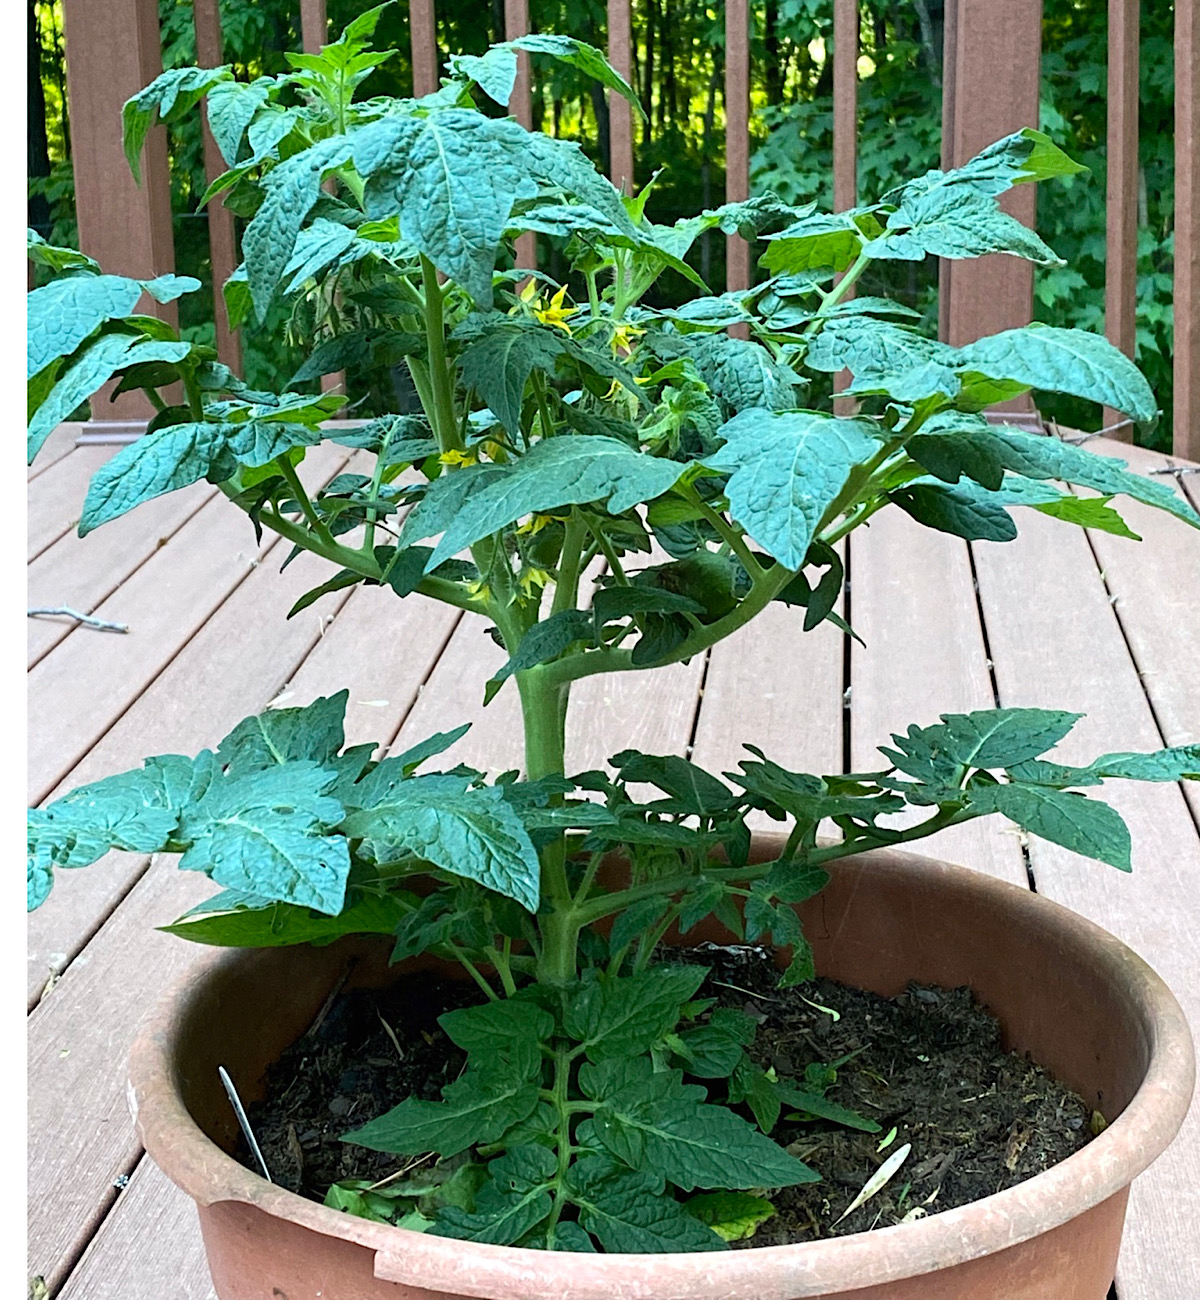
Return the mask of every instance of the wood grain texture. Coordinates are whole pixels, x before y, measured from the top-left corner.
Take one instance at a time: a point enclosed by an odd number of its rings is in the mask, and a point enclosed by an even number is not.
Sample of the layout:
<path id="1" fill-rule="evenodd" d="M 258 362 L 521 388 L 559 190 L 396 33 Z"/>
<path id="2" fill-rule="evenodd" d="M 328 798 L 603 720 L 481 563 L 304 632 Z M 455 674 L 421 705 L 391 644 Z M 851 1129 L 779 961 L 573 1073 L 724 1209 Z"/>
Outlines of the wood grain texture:
<path id="1" fill-rule="evenodd" d="M 81 431 L 85 426 L 77 422 L 63 422 L 51 433 L 43 444 L 34 463 L 27 468 L 27 480 L 31 481 L 72 452 L 75 448 L 77 439 Z"/>
<path id="2" fill-rule="evenodd" d="M 187 1195 L 174 1186 L 148 1157 L 144 1155 L 60 1292 L 57 1300 L 166 1300 L 167 1296 L 188 1300 L 216 1300 L 207 1265 L 195 1205 Z"/>
<path id="3" fill-rule="evenodd" d="M 990 0 L 956 0 L 946 29 L 953 46 L 947 49 L 947 93 L 954 96 L 944 117 L 944 166 L 959 167 L 993 141 L 1026 126 L 1038 126 L 1042 0 L 1012 0 L 1001 6 Z M 1032 318 L 1032 264 L 1009 256 L 995 255 L 942 265 L 941 293 L 945 304 L 945 340 L 957 347 L 982 336 L 1029 323 Z M 1036 213 L 1035 186 L 1026 183 L 1006 193 L 1001 207 L 1031 227 Z"/>
<path id="4" fill-rule="evenodd" d="M 1107 162 L 1106 166 L 1105 334 L 1111 343 L 1132 359 L 1136 343 L 1139 35 L 1139 0 L 1108 0 Z M 1105 407 L 1104 427 L 1124 421 L 1124 414 Z M 1114 434 L 1122 441 L 1133 442 L 1133 425 L 1125 424 Z"/>
<path id="5" fill-rule="evenodd" d="M 725 11 L 726 202 L 739 202 L 749 197 L 750 21 L 748 0 L 726 0 Z M 727 236 L 726 290 L 750 288 L 752 277 L 749 244 L 736 234 Z"/>
<path id="6" fill-rule="evenodd" d="M 439 73 L 435 10 L 433 0 L 412 0 L 409 6 L 410 21 L 411 53 L 414 85 L 413 92 L 417 98 L 432 93 L 438 89 Z"/>
<path id="7" fill-rule="evenodd" d="M 509 111 L 526 130 L 533 130 L 530 65 L 530 55 L 524 51 L 517 51 L 518 72 L 509 104 Z M 507 41 L 530 33 L 530 26 L 528 0 L 504 0 L 505 34 Z M 534 232 L 526 231 L 515 240 L 515 266 L 526 269 L 537 270 L 537 238 Z"/>
<path id="8" fill-rule="evenodd" d="M 1106 751 L 1152 749 L 1162 742 L 1103 584 L 1083 534 L 1029 510 L 1017 540 L 1002 547 L 982 542 L 976 548 L 982 594 L 1002 704 L 1065 708 L 1087 714 L 1061 748 L 1061 761 L 1078 762 Z M 1030 850 L 1038 891 L 1103 925 L 1138 951 L 1170 985 L 1193 1026 L 1200 1023 L 1200 971 L 1195 940 L 1200 914 L 1196 882 L 1200 877 L 1200 840 L 1178 786 L 1116 781 L 1105 785 L 1104 798 L 1123 814 L 1133 836 L 1133 872 L 1130 876 L 1031 838 Z M 1166 1154 L 1135 1182 L 1117 1279 L 1120 1300 L 1149 1300 L 1200 1294 L 1200 1258 L 1193 1249 L 1200 1210 L 1200 1186 L 1194 1176 L 1194 1153 L 1200 1137 L 1200 1108 L 1194 1103 L 1184 1129 Z"/>
<path id="9" fill-rule="evenodd" d="M 125 1099 L 125 1061 L 138 1027 L 162 989 L 198 959 L 196 948 L 153 928 L 169 921 L 213 891 L 210 881 L 198 873 L 182 872 L 162 860 L 152 868 L 88 947 L 86 961 L 74 963 L 66 972 L 54 996 L 41 1002 L 30 1018 L 28 1035 L 29 1127 L 38 1137 L 29 1150 L 29 1272 L 42 1275 L 53 1293 L 74 1253 L 91 1235 L 115 1194 L 113 1181 L 130 1170 L 139 1150 Z"/>
<path id="10" fill-rule="evenodd" d="M 1139 543 L 1094 530 L 1088 535 L 1113 601 L 1114 610 L 1164 742 L 1171 745 L 1200 743 L 1200 671 L 1196 671 L 1200 647 L 1200 534 L 1168 514 L 1120 497 L 1116 503 L 1132 529 L 1144 539 Z M 1090 450 L 1120 457 L 1141 473 L 1163 466 L 1163 456 L 1143 449 L 1096 440 L 1087 444 Z M 1200 784 L 1184 783 L 1182 790 L 1200 825 Z M 1168 475 L 1157 475 L 1156 480 L 1181 492 L 1180 481 Z"/>
<path id="11" fill-rule="evenodd" d="M 231 329 L 221 289 L 239 263 L 234 215 L 226 206 L 223 195 L 212 199 L 206 207 L 213 287 L 213 310 L 217 353 L 221 362 L 237 372 L 241 371 L 241 336 Z M 219 67 L 223 62 L 223 44 L 218 0 L 194 0 L 193 9 L 198 66 Z M 226 165 L 208 125 L 206 100 L 203 121 L 203 145 L 206 180 L 210 183 L 226 170 Z"/>
<path id="12" fill-rule="evenodd" d="M 163 71 L 157 0 L 114 0 L 98 5 L 87 0 L 66 0 L 63 10 L 72 157 L 80 249 L 97 260 L 105 272 L 147 279 L 175 270 L 166 131 L 152 129 L 142 150 L 140 187 L 125 161 L 119 125 L 123 104 Z M 141 391 L 124 394 L 110 405 L 107 400 L 112 384 L 104 386 L 104 397 L 93 402 L 93 413 L 103 420 L 148 420 L 154 409 Z M 143 296 L 139 309 L 174 323 L 178 317 L 175 304 L 158 304 Z"/>
<path id="13" fill-rule="evenodd" d="M 1176 455 L 1200 462 L 1200 156 L 1200 0 L 1175 0 L 1175 238 L 1174 293 L 1174 400 L 1173 449 Z"/>
<path id="14" fill-rule="evenodd" d="M 858 124 L 857 65 L 859 46 L 859 17 L 857 0 L 835 0 L 834 9 L 833 88 L 833 144 L 834 208 L 839 211 L 855 207 L 857 203 L 857 144 Z"/>
<path id="15" fill-rule="evenodd" d="M 966 542 L 920 526 L 895 507 L 877 513 L 868 526 L 855 531 L 850 540 L 850 623 L 866 644 L 851 642 L 850 721 L 851 771 L 871 771 L 882 766 L 878 747 L 913 725 L 935 724 L 942 713 L 994 708 L 983 629 L 979 616 Z M 994 817 L 943 830 L 914 848 L 1025 885 L 1026 879 L 1019 843 Z"/>
<path id="16" fill-rule="evenodd" d="M 247 520 L 231 528 L 230 505 L 223 499 L 210 502 L 180 531 L 177 554 L 157 553 L 96 609 L 97 617 L 126 624 L 130 630 L 126 635 L 95 633 L 69 636 L 29 674 L 29 711 L 38 742 L 28 768 L 29 798 L 36 804 L 88 751 L 197 632 L 266 554 L 267 538 L 260 547 Z"/>
<path id="17" fill-rule="evenodd" d="M 95 471 L 117 451 L 114 446 L 89 445 L 79 447 L 30 481 L 27 496 L 27 559 L 31 561 L 78 524 L 88 482 Z"/>
<path id="18" fill-rule="evenodd" d="M 90 614 L 212 498 L 217 490 L 208 484 L 197 484 L 185 490 L 159 498 L 107 524 L 83 540 L 69 531 L 40 555 L 28 568 L 28 594 L 30 607 L 67 607 Z M 27 662 L 31 667 L 68 636 L 82 631 L 85 637 L 115 635 L 86 629 L 67 617 L 27 619 Z"/>
<path id="19" fill-rule="evenodd" d="M 610 147 L 610 178 L 613 184 L 625 194 L 633 194 L 635 187 L 633 140 L 633 110 L 628 101 L 614 92 L 608 92 Z M 632 85 L 631 0 L 607 0 L 607 50 L 609 62 Z"/>

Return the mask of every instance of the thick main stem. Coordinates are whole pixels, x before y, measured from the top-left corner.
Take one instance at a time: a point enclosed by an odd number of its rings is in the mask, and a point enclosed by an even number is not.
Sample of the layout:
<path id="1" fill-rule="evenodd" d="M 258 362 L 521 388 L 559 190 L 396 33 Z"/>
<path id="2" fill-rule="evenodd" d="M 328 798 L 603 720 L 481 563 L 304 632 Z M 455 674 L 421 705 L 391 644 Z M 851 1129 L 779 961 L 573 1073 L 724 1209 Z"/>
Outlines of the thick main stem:
<path id="1" fill-rule="evenodd" d="M 578 937 L 582 922 L 574 902 L 567 875 L 565 834 L 560 834 L 541 850 L 541 894 L 545 910 L 537 919 L 543 942 L 538 971 L 540 981 L 561 984 L 575 978 Z M 549 776 L 563 776 L 565 772 L 565 722 L 568 685 L 552 682 L 542 665 L 516 674 L 524 721 L 526 779 L 532 781 Z"/>

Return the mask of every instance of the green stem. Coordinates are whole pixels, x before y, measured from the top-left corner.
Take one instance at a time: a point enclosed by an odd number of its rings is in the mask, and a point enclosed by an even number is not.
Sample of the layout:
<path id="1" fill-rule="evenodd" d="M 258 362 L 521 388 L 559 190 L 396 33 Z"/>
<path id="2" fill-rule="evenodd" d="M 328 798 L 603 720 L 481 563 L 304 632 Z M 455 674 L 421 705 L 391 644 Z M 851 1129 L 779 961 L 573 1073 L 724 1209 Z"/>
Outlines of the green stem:
<path id="1" fill-rule="evenodd" d="M 551 613 L 556 613 L 575 608 L 582 565 L 583 542 L 587 534 L 587 525 L 576 511 L 572 510 L 566 522 L 556 582 L 556 589 Z"/>
<path id="2" fill-rule="evenodd" d="M 824 298 L 814 318 L 803 332 L 805 337 L 810 336 L 823 326 L 825 319 L 832 313 L 832 309 L 842 300 L 860 277 L 872 259 L 865 251 L 861 251 L 855 261 L 834 288 Z"/>
<path id="3" fill-rule="evenodd" d="M 453 944 L 448 942 L 447 946 L 453 955 L 453 959 L 465 969 L 487 996 L 489 1000 L 494 1002 L 500 1000 L 498 995 L 487 980 L 470 959 L 466 955 L 464 951 Z"/>
<path id="4" fill-rule="evenodd" d="M 565 1177 L 568 1170 L 572 1150 L 570 1129 L 571 1109 L 568 1099 L 570 1068 L 570 1056 L 567 1047 L 560 1043 L 555 1050 L 555 1071 L 553 1085 L 554 1103 L 558 1118 L 558 1128 L 556 1139 L 558 1165 L 556 1173 L 554 1199 L 547 1227 L 547 1237 L 551 1240 L 565 1204 Z"/>
<path id="5" fill-rule="evenodd" d="M 682 495 L 695 507 L 701 511 L 702 515 L 730 547 L 752 579 L 761 576 L 764 571 L 744 541 L 744 535 L 728 523 L 723 516 L 702 499 L 693 485 L 689 485 L 682 490 Z"/>
<path id="6" fill-rule="evenodd" d="M 611 574 L 618 585 L 625 586 L 630 585 L 619 558 L 613 545 L 600 526 L 589 517 L 586 522 L 600 551 L 604 556 Z"/>
<path id="7" fill-rule="evenodd" d="M 426 336 L 428 352 L 428 367 L 433 409 L 427 411 L 433 425 L 435 436 L 442 452 L 462 448 L 454 408 L 452 378 L 445 348 L 444 291 L 437 281 L 436 268 L 423 253 L 420 259 L 425 300 Z"/>
<path id="8" fill-rule="evenodd" d="M 326 545 L 338 546 L 326 524 L 320 518 L 293 465 L 285 454 L 276 458 L 274 463 L 280 470 L 283 477 L 299 504 L 312 532 Z"/>

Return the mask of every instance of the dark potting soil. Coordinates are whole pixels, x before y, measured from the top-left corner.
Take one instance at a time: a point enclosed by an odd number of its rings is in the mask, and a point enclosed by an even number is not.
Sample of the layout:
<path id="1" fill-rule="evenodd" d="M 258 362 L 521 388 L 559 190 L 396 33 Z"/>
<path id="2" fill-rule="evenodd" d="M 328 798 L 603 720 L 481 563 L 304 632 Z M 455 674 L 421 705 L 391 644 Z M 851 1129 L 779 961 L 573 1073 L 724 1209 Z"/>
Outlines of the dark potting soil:
<path id="1" fill-rule="evenodd" d="M 1014 1185 L 1063 1160 L 1091 1140 L 1094 1116 L 1085 1102 L 1028 1059 L 1002 1048 L 998 1022 L 975 1003 L 968 989 L 912 988 L 891 1000 L 823 980 L 785 991 L 776 987 L 777 972 L 763 949 L 697 949 L 691 957 L 711 967 L 699 995 L 743 1010 L 759 1023 L 751 1054 L 759 1065 L 803 1083 L 805 1067 L 849 1056 L 825 1097 L 876 1121 L 879 1133 L 864 1133 L 826 1121 L 789 1122 L 787 1104 L 772 1137 L 821 1172 L 822 1182 L 777 1191 L 771 1198 L 777 1213 L 739 1246 L 776 1245 L 868 1230 L 966 1204 Z M 250 1108 L 250 1121 L 275 1181 L 319 1201 L 333 1182 L 349 1178 L 382 1180 L 406 1162 L 342 1142 L 340 1136 L 411 1096 L 434 1101 L 462 1069 L 465 1057 L 441 1032 L 436 1018 L 446 1010 L 478 1002 L 480 992 L 470 981 L 440 981 L 421 974 L 388 990 L 349 991 L 334 998 L 324 1016 L 270 1070 L 267 1099 Z M 838 1219 L 885 1160 L 907 1142 L 912 1151 L 887 1185 L 853 1213 Z M 881 1152 L 879 1146 L 894 1127 L 897 1133 Z M 254 1169 L 248 1150 L 237 1156 Z"/>

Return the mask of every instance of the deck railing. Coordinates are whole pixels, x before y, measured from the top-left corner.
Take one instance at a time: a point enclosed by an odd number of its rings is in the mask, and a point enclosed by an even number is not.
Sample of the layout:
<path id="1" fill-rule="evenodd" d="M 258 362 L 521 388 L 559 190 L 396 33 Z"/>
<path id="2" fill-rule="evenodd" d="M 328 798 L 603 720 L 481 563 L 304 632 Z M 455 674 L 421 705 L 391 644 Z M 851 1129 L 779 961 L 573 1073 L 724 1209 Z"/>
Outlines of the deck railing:
<path id="1" fill-rule="evenodd" d="M 117 125 L 122 102 L 161 71 L 157 0 L 64 0 L 72 142 L 81 247 L 112 271 L 143 276 L 174 269 L 165 132 L 152 131 L 144 150 L 142 188 L 135 186 L 123 161 Z M 1042 0 L 945 0 L 942 166 L 956 167 L 998 136 L 1038 122 Z M 1200 0 L 1175 0 L 1174 453 L 1200 461 L 1200 83 Z M 1107 239 L 1105 326 L 1110 341 L 1132 356 L 1136 336 L 1137 178 L 1139 46 L 1139 0 L 1109 0 Z M 1033 276 L 1031 263 L 995 255 L 971 261 L 940 263 L 940 333 L 955 345 L 1032 320 Z M 856 0 L 833 0 L 834 204 L 843 209 L 856 203 L 858 10 Z M 725 0 L 726 198 L 748 197 L 750 152 L 750 9 L 748 0 Z M 414 94 L 435 90 L 440 71 L 434 0 L 410 0 Z M 611 168 L 613 182 L 628 189 L 634 174 L 633 124 L 627 103 L 613 95 L 610 105 Z M 222 283 L 238 262 L 232 216 L 218 203 L 210 206 L 209 233 L 215 286 Z M 608 55 L 627 78 L 632 70 L 632 0 L 608 0 Z M 194 0 L 198 60 L 214 66 L 222 61 L 218 0 Z M 312 52 L 329 39 L 324 0 L 298 0 L 304 47 Z M 753 273 L 750 247 L 736 235 L 728 237 L 727 288 L 748 287 Z M 527 56 L 523 55 L 511 111 L 527 127 L 533 122 Z M 1005 208 L 1031 226 L 1035 220 L 1035 187 L 1022 185 L 1005 196 Z M 528 0 L 504 0 L 506 37 L 529 31 Z M 236 366 L 238 343 L 217 303 L 217 348 L 223 359 Z M 119 419 L 137 422 L 140 396 L 129 394 L 115 412 Z M 517 250 L 520 265 L 533 265 L 535 236 L 525 235 Z M 1118 438 L 1132 434 L 1121 413 L 1109 412 L 1105 421 Z M 211 177 L 223 164 L 206 132 L 205 159 Z"/>

